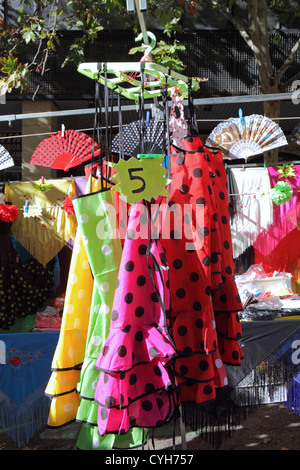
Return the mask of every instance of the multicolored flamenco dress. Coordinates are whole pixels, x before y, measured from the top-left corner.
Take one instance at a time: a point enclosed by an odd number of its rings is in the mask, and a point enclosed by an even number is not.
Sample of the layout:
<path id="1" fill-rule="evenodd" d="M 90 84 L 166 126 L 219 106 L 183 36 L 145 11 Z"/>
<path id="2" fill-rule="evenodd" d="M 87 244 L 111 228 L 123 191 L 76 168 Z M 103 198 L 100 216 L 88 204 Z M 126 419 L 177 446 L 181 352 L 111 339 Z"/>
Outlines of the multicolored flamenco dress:
<path id="1" fill-rule="evenodd" d="M 39 309 L 43 307 L 46 301 L 50 299 L 52 295 L 53 281 L 53 270 L 54 262 L 49 262 L 45 267 L 34 258 L 30 258 L 25 262 L 21 262 L 18 258 L 18 254 L 15 249 L 10 234 L 12 225 L 19 215 L 18 207 L 13 204 L 7 203 L 1 203 L 0 206 L 0 329 L 8 330 L 15 324 L 17 320 L 37 313 Z"/>

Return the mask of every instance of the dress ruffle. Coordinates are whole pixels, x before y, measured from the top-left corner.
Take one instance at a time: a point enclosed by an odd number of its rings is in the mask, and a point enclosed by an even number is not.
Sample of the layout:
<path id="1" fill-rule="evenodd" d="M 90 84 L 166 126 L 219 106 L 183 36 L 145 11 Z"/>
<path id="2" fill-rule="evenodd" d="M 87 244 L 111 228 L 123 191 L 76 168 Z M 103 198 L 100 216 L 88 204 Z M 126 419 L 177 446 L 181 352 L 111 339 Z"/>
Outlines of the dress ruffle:
<path id="1" fill-rule="evenodd" d="M 95 394 L 95 400 L 99 405 L 98 422 L 98 430 L 101 435 L 112 432 L 121 434 L 126 432 L 132 427 L 154 427 L 171 419 L 176 408 L 175 401 L 175 384 L 169 366 L 175 353 L 166 312 L 169 308 L 170 296 L 168 285 L 168 273 L 164 252 L 158 240 L 150 240 L 150 232 L 148 229 L 148 238 L 130 237 L 125 240 L 112 311 L 110 332 L 95 365 L 101 371 Z M 131 208 L 127 233 L 132 233 L 133 227 L 137 227 L 137 220 L 142 220 L 146 206 L 134 203 Z"/>

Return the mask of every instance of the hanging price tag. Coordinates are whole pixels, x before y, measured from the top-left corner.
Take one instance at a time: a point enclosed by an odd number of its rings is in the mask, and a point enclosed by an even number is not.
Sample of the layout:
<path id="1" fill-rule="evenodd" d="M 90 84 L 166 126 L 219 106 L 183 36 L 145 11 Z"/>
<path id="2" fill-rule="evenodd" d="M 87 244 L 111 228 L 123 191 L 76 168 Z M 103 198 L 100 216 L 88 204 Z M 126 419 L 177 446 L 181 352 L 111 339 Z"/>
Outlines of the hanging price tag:
<path id="1" fill-rule="evenodd" d="M 152 198 L 156 199 L 159 195 L 166 196 L 170 196 L 166 188 L 170 181 L 166 177 L 167 170 L 162 165 L 163 157 L 159 158 L 147 158 L 143 159 L 131 158 L 128 161 L 121 159 L 117 164 L 109 162 L 106 163 L 113 168 L 116 173 L 111 179 L 117 184 L 111 188 L 119 193 L 126 197 L 127 201 L 130 204 L 144 200 L 151 201 Z"/>

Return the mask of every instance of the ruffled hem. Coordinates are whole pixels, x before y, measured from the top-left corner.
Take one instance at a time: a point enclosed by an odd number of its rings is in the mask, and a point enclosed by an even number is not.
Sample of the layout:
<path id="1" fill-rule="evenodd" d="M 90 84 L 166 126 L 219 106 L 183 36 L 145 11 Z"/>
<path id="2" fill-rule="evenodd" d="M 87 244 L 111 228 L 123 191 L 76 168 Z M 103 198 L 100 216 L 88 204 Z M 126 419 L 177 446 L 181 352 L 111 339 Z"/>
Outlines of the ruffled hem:
<path id="1" fill-rule="evenodd" d="M 76 391 L 54 398 L 52 398 L 50 408 L 48 419 L 48 427 L 59 427 L 69 423 L 75 421 L 78 407 L 79 406 L 80 398 Z"/>
<path id="2" fill-rule="evenodd" d="M 124 435 L 108 434 L 104 436 L 99 435 L 97 426 L 86 424 L 82 424 L 77 441 L 77 448 L 80 450 L 95 450 L 130 449 L 140 447 L 146 443 L 147 435 L 147 430 L 140 428 L 134 428 Z"/>
<path id="3" fill-rule="evenodd" d="M 151 362 L 157 355 L 161 358 L 170 359 L 175 355 L 175 350 L 165 334 L 161 333 L 155 326 L 151 327 L 135 325 L 126 327 L 122 330 L 118 329 L 111 329 L 106 342 L 96 362 L 95 367 L 100 370 L 105 371 L 109 371 L 113 373 L 130 371 L 134 366 Z"/>
<path id="4" fill-rule="evenodd" d="M 161 426 L 169 421 L 173 418 L 175 410 L 177 409 L 174 400 L 173 391 L 166 393 L 155 392 L 145 397 L 131 403 L 128 407 L 123 409 L 115 408 L 106 408 L 99 405 L 98 412 L 98 431 L 100 435 L 104 435 L 108 433 L 124 434 L 132 428 L 141 427 L 151 428 Z"/>
<path id="5" fill-rule="evenodd" d="M 95 400 L 101 406 L 109 408 L 128 408 L 133 401 L 139 400 L 148 395 L 159 392 L 161 393 L 173 387 L 173 383 L 168 370 L 165 366 L 163 358 L 157 357 L 147 364 L 142 364 L 135 367 L 129 373 L 114 374 L 103 372 L 100 375 L 95 394 Z"/>

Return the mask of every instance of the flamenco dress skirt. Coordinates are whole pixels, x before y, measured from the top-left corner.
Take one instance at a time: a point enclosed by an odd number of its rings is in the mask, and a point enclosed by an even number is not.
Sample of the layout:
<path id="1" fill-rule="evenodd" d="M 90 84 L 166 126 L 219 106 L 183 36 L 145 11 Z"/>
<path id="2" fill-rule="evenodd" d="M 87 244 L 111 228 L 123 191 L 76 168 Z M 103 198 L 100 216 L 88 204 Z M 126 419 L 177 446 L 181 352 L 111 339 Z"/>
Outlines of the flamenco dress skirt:
<path id="1" fill-rule="evenodd" d="M 236 284 L 233 276 L 234 268 L 233 253 L 231 239 L 229 208 L 229 199 L 227 187 L 226 188 L 227 178 L 226 171 L 224 166 L 222 153 L 205 147 L 205 151 L 212 178 L 212 187 L 215 197 L 216 204 L 219 223 L 219 233 L 221 238 L 222 282 L 222 286 L 218 289 L 212 291 L 212 297 L 218 342 L 218 347 L 223 363 L 234 365 L 240 365 L 243 355 L 239 342 L 242 335 L 242 330 L 239 315 L 243 308 Z"/>
<path id="2" fill-rule="evenodd" d="M 214 293 L 223 288 L 223 250 L 218 209 L 214 190 L 215 176 L 210 169 L 208 156 L 203 147 L 199 137 L 188 137 L 181 140 L 182 151 L 179 156 L 176 147 L 171 150 L 177 155 L 171 158 L 171 171 L 172 177 L 169 204 L 170 211 L 175 203 L 181 210 L 182 236 L 176 236 L 175 222 L 170 228 L 170 237 L 161 239 L 170 268 L 171 310 L 171 323 L 177 356 L 175 362 L 175 373 L 179 386 L 180 403 L 190 402 L 200 404 L 216 398 L 216 388 L 227 386 L 227 376 L 219 348 L 219 342 L 213 301 Z M 188 223 L 194 236 L 194 246 L 186 235 L 185 226 Z M 186 207 L 191 207 L 192 212 L 187 218 Z M 178 227 L 178 216 L 176 222 Z"/>
<path id="3" fill-rule="evenodd" d="M 34 258 L 31 258 L 25 262 L 18 261 L 18 255 L 10 238 L 11 222 L 5 222 L 1 220 L 0 223 L 0 329 L 8 330 L 16 323 L 17 319 L 21 319 L 38 312 L 52 296 L 52 292 L 54 280 L 53 272 L 54 262 L 50 261 L 45 267 Z"/>
<path id="4" fill-rule="evenodd" d="M 103 348 L 109 332 L 112 314 L 112 308 L 119 270 L 122 251 L 121 240 L 116 236 L 117 225 L 112 193 L 111 189 L 107 189 L 73 199 L 73 203 L 80 231 L 82 236 L 89 261 L 94 282 L 85 354 L 80 377 L 77 387 L 77 391 L 80 395 L 80 402 L 77 413 L 76 419 L 83 423 L 78 439 L 77 446 L 82 449 L 90 449 L 99 450 L 115 448 L 126 448 L 135 447 L 143 444 L 144 435 L 142 429 L 131 429 L 123 435 L 113 434 L 100 437 L 97 429 L 98 405 L 94 396 L 100 373 L 95 367 L 95 363 Z"/>
<path id="5" fill-rule="evenodd" d="M 172 360 L 175 352 L 169 332 L 167 315 L 170 297 L 167 266 L 164 252 L 158 240 L 150 239 L 149 219 L 146 205 L 135 203 L 131 207 L 126 238 L 125 240 L 113 305 L 110 328 L 106 342 L 96 362 L 100 375 L 95 394 L 95 400 L 98 404 L 98 428 L 100 436 L 110 433 L 126 434 L 133 428 L 147 428 L 156 427 L 171 420 L 176 409 L 176 392 L 173 379 Z"/>

